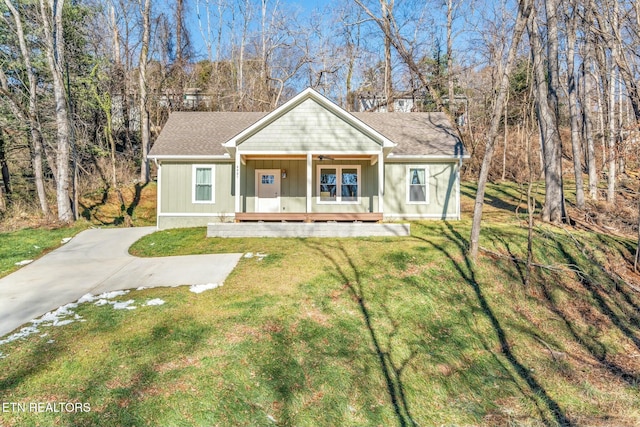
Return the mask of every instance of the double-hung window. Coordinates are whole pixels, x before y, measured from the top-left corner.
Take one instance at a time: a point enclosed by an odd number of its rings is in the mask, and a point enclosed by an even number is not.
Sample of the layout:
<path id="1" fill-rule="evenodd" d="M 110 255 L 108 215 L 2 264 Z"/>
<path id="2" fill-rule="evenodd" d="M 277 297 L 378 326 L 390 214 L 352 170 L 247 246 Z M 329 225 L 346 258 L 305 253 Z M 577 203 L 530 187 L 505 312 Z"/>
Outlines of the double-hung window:
<path id="1" fill-rule="evenodd" d="M 428 166 L 424 165 L 418 166 L 407 166 L 407 204 L 429 204 L 429 190 L 428 183 L 429 173 Z"/>
<path id="2" fill-rule="evenodd" d="M 317 171 L 318 192 L 319 196 L 318 203 L 358 203 L 360 195 L 361 188 L 360 188 L 361 172 L 360 166 L 355 166 L 319 165 Z"/>
<path id="3" fill-rule="evenodd" d="M 215 171 L 215 166 L 211 165 L 193 165 L 193 188 L 192 199 L 193 203 L 214 203 L 215 201 L 214 181 Z"/>

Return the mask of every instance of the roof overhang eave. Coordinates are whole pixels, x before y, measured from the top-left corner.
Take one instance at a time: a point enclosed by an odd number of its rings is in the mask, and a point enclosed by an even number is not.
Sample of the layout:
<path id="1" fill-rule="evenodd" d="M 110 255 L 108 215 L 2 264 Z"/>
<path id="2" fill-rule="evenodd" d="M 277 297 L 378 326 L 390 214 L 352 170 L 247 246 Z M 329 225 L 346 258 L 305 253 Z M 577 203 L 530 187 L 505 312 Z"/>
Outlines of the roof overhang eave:
<path id="1" fill-rule="evenodd" d="M 228 153 L 226 153 L 222 155 L 150 155 L 146 157 L 151 160 L 157 161 L 168 160 L 177 160 L 181 161 L 196 160 L 234 160 Z"/>
<path id="2" fill-rule="evenodd" d="M 467 154 L 463 155 L 447 155 L 443 154 L 433 155 L 416 155 L 396 154 L 392 153 L 387 156 L 386 161 L 435 161 L 440 160 L 455 161 L 466 160 L 470 158 L 470 155 Z"/>

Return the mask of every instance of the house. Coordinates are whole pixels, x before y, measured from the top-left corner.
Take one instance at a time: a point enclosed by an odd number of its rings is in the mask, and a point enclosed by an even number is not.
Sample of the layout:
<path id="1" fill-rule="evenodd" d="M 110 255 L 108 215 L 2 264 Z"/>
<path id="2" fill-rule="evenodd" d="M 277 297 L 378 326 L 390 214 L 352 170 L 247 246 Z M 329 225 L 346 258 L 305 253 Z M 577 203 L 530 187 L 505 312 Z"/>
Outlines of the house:
<path id="1" fill-rule="evenodd" d="M 465 156 L 461 142 L 446 116 L 441 113 L 388 114 L 382 113 L 349 113 L 312 89 L 307 89 L 271 113 L 249 112 L 173 112 L 148 155 L 158 166 L 157 224 L 159 229 L 205 225 L 216 222 L 264 221 L 373 221 L 403 219 L 460 219 L 460 165 Z"/>

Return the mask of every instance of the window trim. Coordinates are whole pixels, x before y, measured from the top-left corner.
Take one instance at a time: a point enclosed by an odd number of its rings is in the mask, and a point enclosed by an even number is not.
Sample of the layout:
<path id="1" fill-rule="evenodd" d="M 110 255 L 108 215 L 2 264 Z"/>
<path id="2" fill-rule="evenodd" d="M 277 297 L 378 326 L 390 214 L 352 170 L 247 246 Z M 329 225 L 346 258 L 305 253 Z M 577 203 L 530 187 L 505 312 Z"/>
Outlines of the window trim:
<path id="1" fill-rule="evenodd" d="M 416 165 L 406 165 L 406 204 L 411 205 L 428 205 L 430 202 L 430 198 L 429 183 L 430 179 L 429 170 L 429 165 L 421 164 L 423 165 L 418 164 Z M 410 200 L 411 196 L 411 186 L 416 184 L 411 184 L 411 169 L 420 169 L 425 171 L 425 201 L 414 201 Z"/>
<path id="2" fill-rule="evenodd" d="M 192 204 L 215 204 L 215 184 L 216 180 L 215 171 L 216 170 L 215 165 L 209 164 L 192 164 L 192 179 L 191 183 L 192 195 Z M 196 193 L 197 179 L 196 175 L 198 169 L 211 169 L 211 200 L 196 200 Z"/>
<path id="3" fill-rule="evenodd" d="M 353 205 L 361 203 L 362 175 L 361 170 L 361 165 L 346 165 L 324 164 L 318 164 L 316 171 L 316 187 L 317 193 L 316 200 L 317 204 L 328 205 Z M 336 200 L 326 201 L 321 200 L 321 182 L 320 178 L 322 169 L 336 169 Z M 342 183 L 342 169 L 356 169 L 357 177 L 357 193 L 356 200 L 342 201 L 341 189 Z"/>

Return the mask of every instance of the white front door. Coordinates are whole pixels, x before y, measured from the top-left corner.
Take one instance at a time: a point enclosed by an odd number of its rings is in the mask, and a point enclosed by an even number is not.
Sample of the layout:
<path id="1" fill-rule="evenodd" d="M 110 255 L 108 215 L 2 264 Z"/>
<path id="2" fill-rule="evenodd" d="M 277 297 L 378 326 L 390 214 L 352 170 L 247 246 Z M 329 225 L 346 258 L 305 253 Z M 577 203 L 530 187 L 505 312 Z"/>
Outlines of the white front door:
<path id="1" fill-rule="evenodd" d="M 280 169 L 265 169 L 263 170 L 256 170 L 256 212 L 280 212 Z"/>

